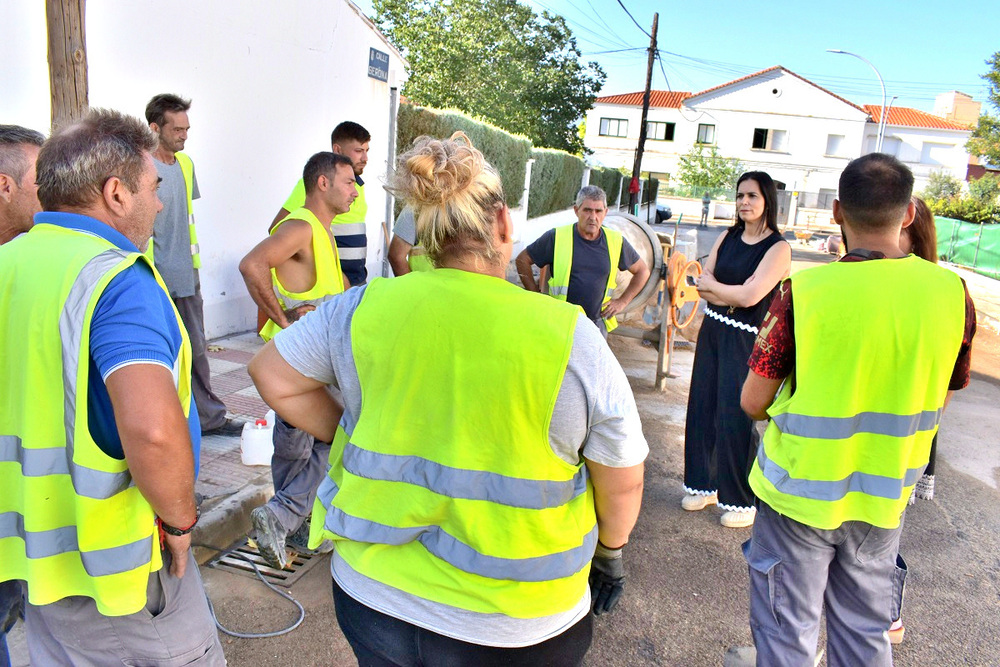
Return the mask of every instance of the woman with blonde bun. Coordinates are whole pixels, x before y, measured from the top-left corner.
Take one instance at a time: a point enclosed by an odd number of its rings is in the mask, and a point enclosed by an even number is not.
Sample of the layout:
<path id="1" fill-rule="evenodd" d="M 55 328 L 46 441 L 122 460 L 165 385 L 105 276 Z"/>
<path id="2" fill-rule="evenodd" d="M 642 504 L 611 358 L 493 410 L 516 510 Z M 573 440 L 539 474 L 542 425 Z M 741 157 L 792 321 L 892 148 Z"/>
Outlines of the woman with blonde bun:
<path id="1" fill-rule="evenodd" d="M 338 621 L 361 665 L 581 665 L 592 637 L 592 615 L 612 610 L 621 595 L 625 578 L 622 551 L 638 515 L 647 447 L 627 379 L 595 326 L 574 306 L 522 290 L 503 279 L 512 249 L 513 227 L 498 174 L 463 133 L 446 140 L 421 137 L 399 160 L 388 189 L 413 209 L 419 241 L 436 270 L 373 281 L 340 294 L 277 335 L 250 364 L 250 372 L 263 398 L 296 426 L 332 443 L 329 474 L 320 486 L 312 518 L 310 544 L 333 539 L 333 593 Z M 326 384 L 341 388 L 343 406 L 330 396 Z"/>

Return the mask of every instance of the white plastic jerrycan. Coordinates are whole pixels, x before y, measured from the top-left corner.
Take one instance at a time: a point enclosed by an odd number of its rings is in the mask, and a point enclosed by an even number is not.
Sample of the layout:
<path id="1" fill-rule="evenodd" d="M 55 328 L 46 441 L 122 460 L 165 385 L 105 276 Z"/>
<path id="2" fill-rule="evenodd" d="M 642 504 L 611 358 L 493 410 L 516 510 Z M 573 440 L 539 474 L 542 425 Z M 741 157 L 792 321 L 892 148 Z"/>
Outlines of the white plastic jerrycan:
<path id="1" fill-rule="evenodd" d="M 264 419 L 258 419 L 253 423 L 247 422 L 244 426 L 241 438 L 241 455 L 242 463 L 249 466 L 258 465 L 270 465 L 273 452 L 273 442 L 272 438 L 275 415 L 274 410 L 269 410 Z"/>

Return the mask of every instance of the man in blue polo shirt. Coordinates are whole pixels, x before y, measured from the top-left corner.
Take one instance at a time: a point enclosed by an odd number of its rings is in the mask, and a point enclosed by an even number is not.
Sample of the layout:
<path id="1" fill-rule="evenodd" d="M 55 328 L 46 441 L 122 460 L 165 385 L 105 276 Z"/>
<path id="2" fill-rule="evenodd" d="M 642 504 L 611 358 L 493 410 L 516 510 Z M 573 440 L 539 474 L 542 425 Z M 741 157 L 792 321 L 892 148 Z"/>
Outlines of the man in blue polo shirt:
<path id="1" fill-rule="evenodd" d="M 198 516 L 194 496 L 200 429 L 191 390 L 191 348 L 163 282 L 137 249 L 147 245 L 160 204 L 157 194 L 159 179 L 151 155 L 157 140 L 139 120 L 109 110 L 93 110 L 82 120 L 59 131 L 42 147 L 37 164 L 38 197 L 44 212 L 36 214 L 34 228 L 0 248 L 0 320 L 32 335 L 0 337 L 0 461 L 18 461 L 20 466 L 0 466 L 0 515 L 15 519 L 0 522 L 0 581 L 21 580 L 27 584 L 26 634 L 31 664 L 226 664 L 189 543 Z"/>

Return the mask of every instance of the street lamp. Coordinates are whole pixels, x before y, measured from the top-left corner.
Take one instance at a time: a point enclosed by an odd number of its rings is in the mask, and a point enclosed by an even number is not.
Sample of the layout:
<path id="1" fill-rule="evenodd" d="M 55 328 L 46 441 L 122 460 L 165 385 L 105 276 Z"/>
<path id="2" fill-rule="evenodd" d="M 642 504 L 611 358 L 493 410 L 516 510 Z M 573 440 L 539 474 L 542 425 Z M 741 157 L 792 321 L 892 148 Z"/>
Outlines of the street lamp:
<path id="1" fill-rule="evenodd" d="M 849 55 L 859 59 L 866 63 L 872 68 L 879 80 L 882 92 L 882 104 L 880 121 L 878 126 L 877 137 L 875 152 L 881 152 L 883 143 L 887 109 L 886 108 L 886 95 L 884 82 L 877 69 L 869 60 L 857 54 L 841 50 L 831 49 L 826 50 L 832 53 Z"/>

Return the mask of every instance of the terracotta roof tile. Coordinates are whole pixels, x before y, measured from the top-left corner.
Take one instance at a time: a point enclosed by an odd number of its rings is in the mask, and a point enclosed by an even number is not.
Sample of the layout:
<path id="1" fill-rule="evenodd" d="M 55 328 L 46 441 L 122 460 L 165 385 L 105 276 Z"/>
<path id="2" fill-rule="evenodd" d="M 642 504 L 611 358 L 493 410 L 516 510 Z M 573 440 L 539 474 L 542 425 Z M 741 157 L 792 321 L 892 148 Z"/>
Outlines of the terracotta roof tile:
<path id="1" fill-rule="evenodd" d="M 682 101 L 691 96 L 691 93 L 687 92 L 652 90 L 650 98 L 650 108 L 680 108 Z M 607 104 L 614 104 L 632 106 L 641 106 L 643 102 L 643 91 L 638 92 L 606 96 L 596 98 L 595 102 Z"/>
<path id="2" fill-rule="evenodd" d="M 969 126 L 942 118 L 926 112 L 911 108 L 903 107 L 894 107 L 889 109 L 887 125 L 952 130 L 970 130 Z M 872 122 L 876 124 L 880 122 L 882 107 L 878 105 L 865 105 L 865 109 L 872 118 Z"/>

